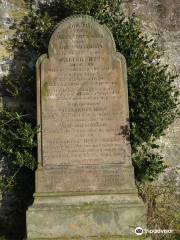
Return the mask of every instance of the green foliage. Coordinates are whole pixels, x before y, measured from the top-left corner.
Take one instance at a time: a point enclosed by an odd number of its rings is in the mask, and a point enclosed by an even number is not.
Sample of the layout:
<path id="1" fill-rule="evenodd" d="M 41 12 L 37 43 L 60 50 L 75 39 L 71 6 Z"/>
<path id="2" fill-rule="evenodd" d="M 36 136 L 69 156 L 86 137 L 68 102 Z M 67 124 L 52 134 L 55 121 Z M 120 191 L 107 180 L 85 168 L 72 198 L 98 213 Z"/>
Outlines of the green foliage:
<path id="1" fill-rule="evenodd" d="M 2 178 L 0 182 L 0 187 L 5 190 L 13 186 L 15 180 L 17 175 L 21 168 L 26 168 L 34 170 L 37 162 L 35 157 L 36 149 L 35 150 L 36 144 L 36 135 L 37 129 L 36 127 L 32 127 L 31 123 L 27 122 L 25 119 L 26 115 L 23 115 L 17 112 L 6 111 L 2 111 L 0 114 L 0 150 L 2 158 L 1 160 L 3 168 L 2 173 Z"/>
<path id="2" fill-rule="evenodd" d="M 1 237 L 0 235 L 0 240 L 6 240 L 6 238 L 5 237 Z"/>
<path id="3" fill-rule="evenodd" d="M 131 143 L 134 151 L 138 145 L 139 146 L 145 142 L 149 142 L 152 137 L 159 138 L 163 132 L 174 119 L 177 115 L 177 108 L 176 110 L 178 91 L 172 84 L 176 76 L 170 74 L 167 70 L 167 66 L 161 65 L 160 62 L 160 53 L 155 43 L 152 39 L 148 40 L 146 36 L 141 32 L 140 25 L 137 20 L 133 17 L 126 19 L 117 10 L 113 13 L 105 10 L 99 13 L 98 16 L 102 22 L 106 24 L 111 30 L 115 39 L 117 50 L 123 54 L 126 57 L 128 70 L 128 82 L 130 114 Z"/>
<path id="4" fill-rule="evenodd" d="M 143 180 L 144 181 L 153 180 L 166 168 L 163 163 L 162 157 L 155 149 L 159 148 L 160 147 L 152 142 L 149 143 L 144 143 L 139 147 L 137 147 L 136 151 L 133 158 L 135 171 L 136 175 L 136 180 L 140 182 Z"/>
<path id="5" fill-rule="evenodd" d="M 165 129 L 169 126 L 178 115 L 177 108 L 177 100 L 178 92 L 173 83 L 175 77 L 167 71 L 168 67 L 160 64 L 160 58 L 161 54 L 157 46 L 152 39 L 149 40 L 142 32 L 139 22 L 133 17 L 126 18 L 121 10 L 119 1 L 101 0 L 53 0 L 55 1 L 40 4 L 38 9 L 31 8 L 29 14 L 23 21 L 17 32 L 16 36 L 11 43 L 12 48 L 16 48 L 17 54 L 15 55 L 23 54 L 25 62 L 23 66 L 17 68 L 19 74 L 19 78 L 14 78 L 14 71 L 4 79 L 4 87 L 8 93 L 21 99 L 29 99 L 30 103 L 35 101 L 35 62 L 38 57 L 47 51 L 48 43 L 51 35 L 57 23 L 66 17 L 75 14 L 87 14 L 92 16 L 98 20 L 101 24 L 106 24 L 112 32 L 117 46 L 117 50 L 123 54 L 127 60 L 130 118 L 130 129 L 131 141 L 136 178 L 140 181 L 153 180 L 165 168 L 161 157 L 158 152 L 153 150 L 153 142 L 163 134 Z M 2 144 L 2 150 L 3 156 L 10 159 L 12 166 L 24 166 L 34 170 L 35 164 L 35 160 L 31 152 L 35 146 L 34 140 L 35 130 L 24 119 L 17 114 L 16 121 L 12 121 L 8 124 L 8 128 L 2 128 L 0 137 Z M 8 121 L 8 112 L 1 114 L 2 121 Z M 31 60 L 31 66 L 26 63 Z"/>
<path id="6" fill-rule="evenodd" d="M 47 13 L 47 12 L 41 14 L 41 16 L 38 15 L 37 12 L 32 10 L 29 15 L 29 16 L 25 18 L 21 26 L 18 30 L 18 37 L 19 38 L 15 39 L 14 45 L 18 48 L 29 48 L 36 52 L 41 53 L 44 51 L 47 51 L 48 43 L 50 35 L 49 33 L 51 32 L 55 24 L 53 20 L 54 19 L 51 19 Z"/>

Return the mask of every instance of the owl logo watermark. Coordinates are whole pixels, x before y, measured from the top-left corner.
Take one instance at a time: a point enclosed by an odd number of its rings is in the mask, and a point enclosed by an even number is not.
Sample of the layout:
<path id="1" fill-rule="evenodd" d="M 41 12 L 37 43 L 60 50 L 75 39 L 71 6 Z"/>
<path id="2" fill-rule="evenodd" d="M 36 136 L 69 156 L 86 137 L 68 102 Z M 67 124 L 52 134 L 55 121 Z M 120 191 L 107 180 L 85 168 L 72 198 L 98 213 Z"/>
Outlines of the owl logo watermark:
<path id="1" fill-rule="evenodd" d="M 140 236 L 141 235 L 142 235 L 144 231 L 143 230 L 141 227 L 136 227 L 135 230 L 135 234 Z"/>

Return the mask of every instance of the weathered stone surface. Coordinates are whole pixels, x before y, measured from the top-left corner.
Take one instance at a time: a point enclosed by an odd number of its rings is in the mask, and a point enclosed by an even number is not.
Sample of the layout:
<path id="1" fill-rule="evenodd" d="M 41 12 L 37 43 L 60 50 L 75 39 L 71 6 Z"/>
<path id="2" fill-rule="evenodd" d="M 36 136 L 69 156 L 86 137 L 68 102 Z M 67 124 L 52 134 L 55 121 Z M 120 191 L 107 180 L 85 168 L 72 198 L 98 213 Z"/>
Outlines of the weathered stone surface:
<path id="1" fill-rule="evenodd" d="M 32 239 L 45 238 L 76 237 L 88 237 L 110 235 L 135 235 L 134 230 L 137 225 L 146 226 L 146 213 L 143 203 L 138 197 L 134 179 L 134 173 L 131 161 L 131 153 L 128 129 L 128 97 L 125 59 L 120 53 L 116 53 L 114 41 L 110 31 L 104 26 L 99 25 L 94 19 L 88 16 L 76 16 L 64 20 L 55 30 L 50 40 L 48 55 L 41 56 L 37 63 L 37 91 L 38 121 L 41 128 L 38 138 L 38 152 L 39 166 L 36 172 L 36 188 L 35 201 L 32 207 L 28 210 L 27 219 L 28 238 Z"/>
<path id="2" fill-rule="evenodd" d="M 8 50 L 7 49 L 7 43 L 13 36 L 15 32 L 15 27 L 12 28 L 12 25 L 17 26 L 18 26 L 23 17 L 26 15 L 27 11 L 26 5 L 24 0 L 1 0 L 0 3 L 0 60 L 0 81 L 3 76 L 8 74 L 10 66 L 11 66 L 14 55 L 14 53 Z"/>
<path id="3" fill-rule="evenodd" d="M 123 193 L 121 194 L 112 194 L 72 196 L 63 196 L 55 194 L 48 195 L 38 195 L 36 196 L 34 208 L 28 214 L 28 222 L 31 223 L 28 228 L 29 239 L 34 239 L 38 238 L 47 239 L 63 237 L 81 237 L 83 240 L 85 237 L 106 236 L 136 236 L 134 231 L 137 226 L 145 227 L 145 222 L 143 222 L 146 217 L 139 199 L 134 193 Z"/>
<path id="4" fill-rule="evenodd" d="M 127 85 L 125 61 L 123 57 L 115 52 L 115 45 L 111 35 L 107 29 L 103 28 L 89 17 L 78 17 L 74 22 L 70 19 L 64 23 L 60 24 L 52 36 L 49 45 L 49 51 L 48 58 L 44 57 L 39 67 L 40 75 L 39 83 L 40 87 L 39 100 L 39 111 L 41 131 L 41 142 L 39 143 L 41 150 L 39 158 L 43 170 L 38 171 L 38 180 L 37 185 L 38 191 L 96 191 L 116 191 L 123 188 L 134 188 L 134 182 L 133 171 L 131 165 L 131 161 L 130 144 L 128 139 L 128 106 Z"/>

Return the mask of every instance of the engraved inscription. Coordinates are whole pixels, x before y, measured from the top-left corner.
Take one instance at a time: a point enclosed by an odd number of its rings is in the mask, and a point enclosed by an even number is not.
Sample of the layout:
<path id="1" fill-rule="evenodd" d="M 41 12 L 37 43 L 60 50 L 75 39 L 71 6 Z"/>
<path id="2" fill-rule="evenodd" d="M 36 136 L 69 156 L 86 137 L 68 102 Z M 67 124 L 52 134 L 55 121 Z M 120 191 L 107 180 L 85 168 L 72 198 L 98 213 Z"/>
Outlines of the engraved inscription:
<path id="1" fill-rule="evenodd" d="M 127 116 L 125 111 L 124 90 L 121 65 L 118 59 L 111 53 L 106 39 L 98 37 L 93 32 L 91 35 L 92 26 L 86 25 L 82 22 L 71 26 L 67 32 L 58 32 L 54 38 L 55 43 L 58 53 L 58 57 L 51 57 L 42 63 L 41 68 L 42 94 L 45 92 L 42 103 L 42 107 L 43 165 L 73 165 L 82 164 L 123 163 L 127 161 L 128 156 L 128 145 L 124 136 L 120 134 L 121 126 L 126 125 Z M 69 55 L 68 50 L 75 52 Z M 100 52 L 96 49 L 104 49 Z"/>
<path id="2" fill-rule="evenodd" d="M 82 17 L 74 17 L 73 21 L 68 20 L 59 25 L 50 39 L 47 58 L 45 56 L 38 67 L 39 75 L 39 84 L 37 89 L 39 90 L 38 120 L 41 127 L 41 134 L 38 139 L 39 149 L 39 161 L 41 168 L 38 174 L 39 183 L 37 184 L 38 191 L 61 191 L 115 191 L 134 186 L 133 174 L 131 160 L 130 144 L 128 138 L 128 130 L 125 134 L 125 129 L 128 129 L 128 103 L 125 60 L 121 54 L 116 53 L 115 47 L 111 33 L 104 27 L 100 25 L 87 16 Z"/>

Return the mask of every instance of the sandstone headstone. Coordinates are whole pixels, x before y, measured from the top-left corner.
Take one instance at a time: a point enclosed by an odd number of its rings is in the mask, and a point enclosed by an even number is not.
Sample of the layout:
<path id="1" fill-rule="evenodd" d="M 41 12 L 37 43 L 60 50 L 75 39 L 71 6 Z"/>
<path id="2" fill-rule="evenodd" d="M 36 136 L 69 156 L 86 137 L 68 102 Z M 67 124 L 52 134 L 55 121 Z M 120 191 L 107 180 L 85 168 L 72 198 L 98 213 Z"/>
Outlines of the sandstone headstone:
<path id="1" fill-rule="evenodd" d="M 134 175 L 131 160 L 131 152 L 128 131 L 128 99 L 126 69 L 125 59 L 121 54 L 116 52 L 115 44 L 112 36 L 107 27 L 99 25 L 93 18 L 86 16 L 75 16 L 65 20 L 58 25 L 50 40 L 48 51 L 48 55 L 41 56 L 37 64 L 37 92 L 38 122 L 41 128 L 38 138 L 38 155 L 39 165 L 36 174 L 36 190 L 34 203 L 27 213 L 27 221 L 28 239 L 47 239 L 65 237 L 80 237 L 124 235 L 132 235 L 136 226 L 145 224 L 145 209 L 141 201 L 138 197 L 134 181 Z"/>

